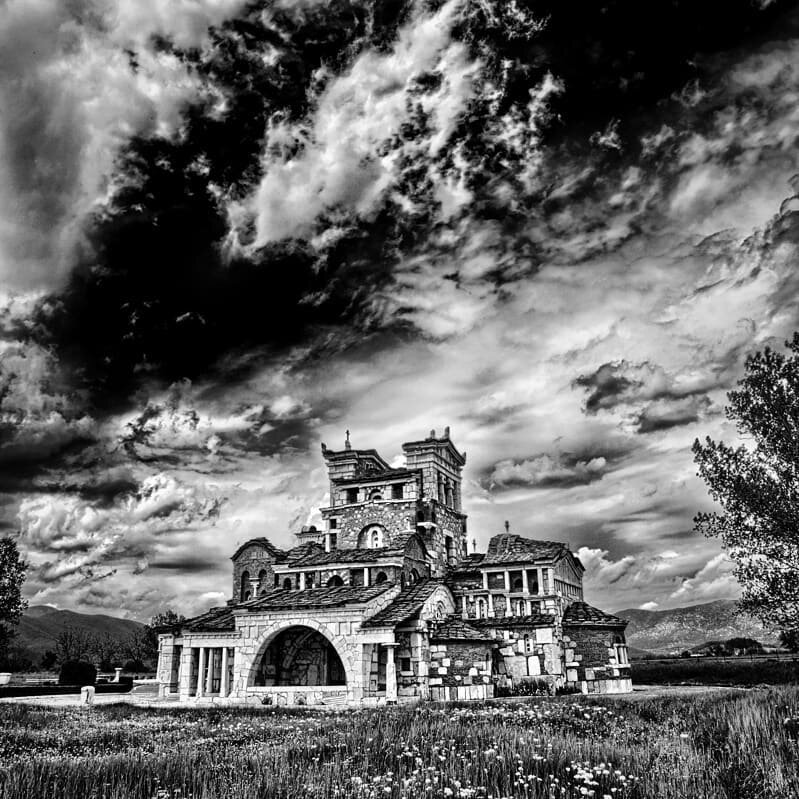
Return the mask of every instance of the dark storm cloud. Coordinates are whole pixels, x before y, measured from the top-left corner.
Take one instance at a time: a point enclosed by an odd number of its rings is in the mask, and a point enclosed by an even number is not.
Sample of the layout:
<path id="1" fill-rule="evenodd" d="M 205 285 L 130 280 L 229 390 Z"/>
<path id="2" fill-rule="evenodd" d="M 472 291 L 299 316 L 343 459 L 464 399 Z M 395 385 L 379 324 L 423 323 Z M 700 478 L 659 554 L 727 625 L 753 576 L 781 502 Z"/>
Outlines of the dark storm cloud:
<path id="1" fill-rule="evenodd" d="M 637 449 L 636 443 L 623 437 L 609 433 L 605 439 L 567 451 L 560 450 L 532 455 L 525 458 L 503 460 L 488 468 L 481 478 L 481 483 L 490 490 L 499 492 L 521 487 L 567 489 L 591 484 L 598 481 L 619 467 L 621 463 Z"/>
<path id="2" fill-rule="evenodd" d="M 549 97 L 552 113 L 539 115 L 540 144 L 573 149 L 618 117 L 630 118 L 681 88 L 696 72 L 691 56 L 731 46 L 754 29 L 768 25 L 784 4 L 773 3 L 763 12 L 744 2 L 699 4 L 657 3 L 643 14 L 639 3 L 624 2 L 588 7 L 562 3 L 519 5 L 516 16 L 501 3 L 465 3 L 452 27 L 452 40 L 464 42 L 492 82 L 494 95 L 475 93 L 451 128 L 449 146 L 424 166 L 407 146 L 425 138 L 432 120 L 420 101 L 433 96 L 442 73 L 420 74 L 407 102 L 417 95 L 421 104 L 387 148 L 406 152 L 397 194 L 414 204 L 412 213 L 388 194 L 362 218 L 343 205 L 319 215 L 308 235 L 335 228 L 336 236 L 321 246 L 305 238 L 274 241 L 257 249 L 226 253 L 229 203 L 246 197 L 264 175 L 263 147 L 270 120 L 306 125 L 323 88 L 364 52 L 389 53 L 400 24 L 410 19 L 410 5 L 344 2 L 276 8 L 262 2 L 215 29 L 205 50 L 182 50 L 161 39 L 161 51 L 176 55 L 201 79 L 203 90 L 186 112 L 180 137 L 141 136 L 130 141 L 119 158 L 110 203 L 89 222 L 86 243 L 64 291 L 43 303 L 38 315 L 38 337 L 74 367 L 98 407 L 114 407 L 142 382 L 227 374 L 227 363 L 250 351 L 274 352 L 308 339 L 322 324 L 367 325 L 374 321 L 372 298 L 390 287 L 395 264 L 427 242 L 439 219 L 440 205 L 431 198 L 430 165 L 447 175 L 455 149 L 463 153 L 465 184 L 473 195 L 468 217 L 486 222 L 501 220 L 501 238 L 509 242 L 513 257 L 498 257 L 508 265 L 481 277 L 490 282 L 536 268 L 536 243 L 516 237 L 542 196 L 536 185 L 518 183 L 531 148 L 518 149 L 498 131 L 489 138 L 483 132 L 492 118 L 524 121 L 531 92 L 551 73 L 568 88 Z M 430 277 L 433 284 L 445 279 L 443 259 Z M 11 139 L 21 148 L 27 137 L 12 134 Z M 27 145 L 35 156 L 34 138 Z M 246 243 L 246 229 L 237 234 Z"/>
<path id="3" fill-rule="evenodd" d="M 705 392 L 725 384 L 716 376 L 707 373 L 699 379 L 678 379 L 658 366 L 647 362 L 636 364 L 620 361 L 601 365 L 594 373 L 579 376 L 572 385 L 586 390 L 588 394 L 584 407 L 586 414 L 596 414 L 600 411 L 639 409 L 633 413 L 637 432 L 644 434 L 651 433 L 693 423 L 706 416 L 712 409 L 712 402 Z M 733 347 L 726 359 L 737 360 L 737 348 Z"/>

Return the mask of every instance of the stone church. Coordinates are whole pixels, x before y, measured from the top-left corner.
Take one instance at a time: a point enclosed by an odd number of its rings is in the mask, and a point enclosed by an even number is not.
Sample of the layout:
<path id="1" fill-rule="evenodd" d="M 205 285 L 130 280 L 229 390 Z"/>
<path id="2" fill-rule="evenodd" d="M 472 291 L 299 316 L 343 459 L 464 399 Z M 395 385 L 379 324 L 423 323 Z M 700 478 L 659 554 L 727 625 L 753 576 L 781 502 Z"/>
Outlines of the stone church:
<path id="1" fill-rule="evenodd" d="M 491 537 L 486 553 L 469 552 L 466 514 L 462 510 L 461 475 L 467 457 L 453 445 L 448 427 L 442 434 L 403 444 L 405 467 L 393 469 L 374 449 L 354 449 L 348 438 L 342 450 L 321 449 L 329 473 L 329 506 L 321 509 L 323 528 L 307 527 L 296 535 L 296 545 L 284 551 L 263 536 L 244 542 L 233 555 L 232 597 L 227 604 L 160 633 L 158 675 L 161 696 L 187 702 L 255 703 L 281 705 L 363 705 L 425 700 L 480 700 L 502 694 L 563 690 L 593 694 L 627 692 L 632 689 L 624 633 L 626 621 L 588 605 L 583 598 L 583 565 L 563 543 L 531 539 L 506 531 Z"/>

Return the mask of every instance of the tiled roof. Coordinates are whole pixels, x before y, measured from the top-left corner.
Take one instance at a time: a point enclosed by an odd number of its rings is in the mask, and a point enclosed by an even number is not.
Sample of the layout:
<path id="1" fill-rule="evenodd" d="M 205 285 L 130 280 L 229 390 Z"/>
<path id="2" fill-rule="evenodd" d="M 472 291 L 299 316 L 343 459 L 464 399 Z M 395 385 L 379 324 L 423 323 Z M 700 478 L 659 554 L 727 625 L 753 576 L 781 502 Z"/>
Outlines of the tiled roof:
<path id="1" fill-rule="evenodd" d="M 383 627 L 391 627 L 411 619 L 417 615 L 426 601 L 438 587 L 444 585 L 443 581 L 436 579 L 429 579 L 422 581 L 411 587 L 404 590 L 385 608 L 361 624 L 362 628 Z"/>
<path id="2" fill-rule="evenodd" d="M 588 625 L 611 626 L 626 626 L 628 621 L 591 606 L 584 602 L 573 602 L 569 606 L 564 614 L 563 621 L 563 625 Z"/>
<path id="3" fill-rule="evenodd" d="M 277 560 L 284 558 L 286 553 L 273 545 L 268 538 L 262 537 L 258 537 L 247 541 L 238 548 L 231 558 L 232 560 L 236 560 L 242 551 L 251 545 L 257 545 L 264 548 Z"/>
<path id="4" fill-rule="evenodd" d="M 276 589 L 268 592 L 256 598 L 235 606 L 238 609 L 245 609 L 252 612 L 263 610 L 283 610 L 338 607 L 351 604 L 362 604 L 373 599 L 391 588 L 392 584 L 385 583 L 378 585 L 368 586 L 342 586 L 318 588 L 302 590 Z"/>
<path id="5" fill-rule="evenodd" d="M 321 544 L 311 541 L 296 546 L 286 552 L 281 562 L 283 564 L 294 565 L 298 562 L 304 561 L 307 558 L 320 553 L 325 555 L 325 549 Z"/>
<path id="6" fill-rule="evenodd" d="M 523 616 L 514 616 L 476 619 L 469 619 L 469 624 L 481 628 L 487 628 L 506 629 L 514 627 L 545 627 L 554 626 L 557 620 L 555 616 L 551 614 L 534 614 Z"/>
<path id="7" fill-rule="evenodd" d="M 391 557 L 395 559 L 403 555 L 403 550 L 395 547 L 385 547 L 381 548 L 366 548 L 334 549 L 329 552 L 321 551 L 311 551 L 306 555 L 296 557 L 291 561 L 291 566 L 318 566 L 336 563 L 370 562 L 377 562 L 383 559 Z"/>
<path id="8" fill-rule="evenodd" d="M 178 626 L 182 629 L 194 632 L 205 631 L 231 631 L 235 630 L 235 621 L 230 607 L 225 607 L 221 608 L 213 608 L 204 614 L 185 621 Z"/>
<path id="9" fill-rule="evenodd" d="M 490 540 L 488 550 L 485 557 L 480 564 L 482 566 L 498 564 L 544 561 L 553 561 L 566 552 L 568 552 L 568 548 L 563 543 L 557 542 L 541 541 L 529 539 L 513 534 L 506 533 L 494 536 Z"/>
<path id="10" fill-rule="evenodd" d="M 494 641 L 492 637 L 471 625 L 457 616 L 449 616 L 444 623 L 437 627 L 431 636 L 431 641 L 455 641 L 459 640 L 470 641 Z"/>

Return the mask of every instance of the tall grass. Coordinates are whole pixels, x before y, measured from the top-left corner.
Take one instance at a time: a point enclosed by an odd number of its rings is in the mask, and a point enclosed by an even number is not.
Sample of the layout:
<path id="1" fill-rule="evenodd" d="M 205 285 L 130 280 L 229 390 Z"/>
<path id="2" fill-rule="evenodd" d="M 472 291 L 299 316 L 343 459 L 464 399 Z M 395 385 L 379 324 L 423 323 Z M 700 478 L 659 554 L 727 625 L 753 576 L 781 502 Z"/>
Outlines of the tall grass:
<path id="1" fill-rule="evenodd" d="M 126 705 L 56 709 L 14 705 L 0 706 L 0 796 L 16 799 L 92 798 L 97 799 L 173 799 L 177 797 L 249 799 L 275 797 L 576 797 L 669 797 L 799 797 L 799 765 L 796 736 L 799 731 L 799 689 L 791 688 L 645 700 L 562 698 L 479 706 L 422 706 L 336 713 L 243 709 L 144 709 Z"/>

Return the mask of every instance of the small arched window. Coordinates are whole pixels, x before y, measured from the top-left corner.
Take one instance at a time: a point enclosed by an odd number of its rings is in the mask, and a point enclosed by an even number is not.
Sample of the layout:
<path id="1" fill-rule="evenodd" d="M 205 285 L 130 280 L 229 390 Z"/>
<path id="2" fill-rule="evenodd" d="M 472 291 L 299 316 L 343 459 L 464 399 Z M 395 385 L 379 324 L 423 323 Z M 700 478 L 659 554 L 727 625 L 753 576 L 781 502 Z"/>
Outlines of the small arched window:
<path id="1" fill-rule="evenodd" d="M 419 573 L 414 567 L 410 573 L 410 584 L 413 585 L 419 581 L 420 577 Z"/>
<path id="2" fill-rule="evenodd" d="M 284 579 L 283 584 L 283 588 L 287 590 L 291 590 L 292 588 L 292 581 L 290 577 L 288 577 Z"/>
<path id="3" fill-rule="evenodd" d="M 518 577 L 513 580 L 512 589 L 515 592 L 523 591 L 523 577 Z"/>
<path id="4" fill-rule="evenodd" d="M 314 574 L 306 574 L 305 581 L 305 585 L 306 589 L 312 589 L 314 586 Z"/>
<path id="5" fill-rule="evenodd" d="M 327 587 L 338 587 L 344 585 L 344 580 L 338 575 L 333 575 L 328 579 L 327 583 Z"/>
<path id="6" fill-rule="evenodd" d="M 375 580 L 375 584 L 381 584 L 386 582 L 388 578 L 386 573 L 382 571 L 377 573 Z"/>
<path id="7" fill-rule="evenodd" d="M 486 607 L 486 603 L 484 599 L 478 597 L 476 604 L 477 618 L 483 619 L 487 617 Z"/>
<path id="8" fill-rule="evenodd" d="M 382 500 L 382 494 L 380 490 L 375 490 L 371 492 L 370 496 L 370 500 L 373 501 L 378 501 Z"/>
<path id="9" fill-rule="evenodd" d="M 518 616 L 522 616 L 526 615 L 525 612 L 525 602 L 522 600 L 517 600 L 515 603 L 514 615 Z"/>
<path id="10" fill-rule="evenodd" d="M 246 601 L 249 597 L 250 591 L 250 573 L 246 570 L 242 572 L 240 582 L 240 596 L 242 601 Z"/>

